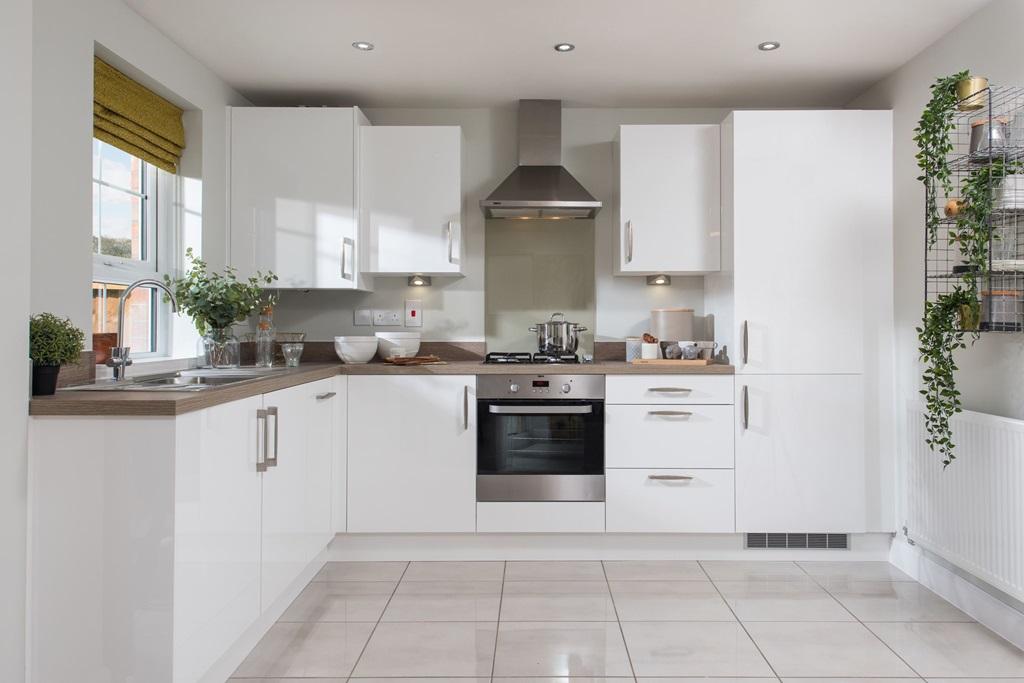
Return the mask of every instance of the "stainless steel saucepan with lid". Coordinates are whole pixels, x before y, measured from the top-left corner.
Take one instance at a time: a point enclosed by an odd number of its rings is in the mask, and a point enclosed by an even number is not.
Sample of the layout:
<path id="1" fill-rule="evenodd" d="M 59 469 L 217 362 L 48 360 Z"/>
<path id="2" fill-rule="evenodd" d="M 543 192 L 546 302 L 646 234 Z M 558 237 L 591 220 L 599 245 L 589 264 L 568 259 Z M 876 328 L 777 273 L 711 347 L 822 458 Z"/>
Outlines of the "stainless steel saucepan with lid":
<path id="1" fill-rule="evenodd" d="M 550 354 L 575 354 L 579 345 L 579 332 L 587 331 L 587 327 L 577 323 L 566 321 L 563 313 L 557 312 L 552 314 L 548 321 L 540 322 L 528 329 L 537 334 L 538 352 Z"/>

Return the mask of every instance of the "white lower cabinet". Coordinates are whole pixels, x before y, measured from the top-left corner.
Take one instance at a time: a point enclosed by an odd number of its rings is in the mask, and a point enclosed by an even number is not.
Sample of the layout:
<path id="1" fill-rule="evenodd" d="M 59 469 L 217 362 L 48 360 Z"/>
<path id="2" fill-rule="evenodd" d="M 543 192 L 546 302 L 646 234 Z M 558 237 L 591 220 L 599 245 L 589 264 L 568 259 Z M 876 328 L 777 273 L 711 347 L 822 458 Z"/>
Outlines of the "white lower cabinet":
<path id="1" fill-rule="evenodd" d="M 737 378 L 736 476 L 737 532 L 825 532 L 856 533 L 865 531 L 866 524 L 864 383 L 861 375 L 745 375 Z"/>
<path id="2" fill-rule="evenodd" d="M 733 375 L 707 375 L 661 374 L 659 375 L 626 375 L 606 377 L 606 403 L 611 405 L 620 404 L 733 404 Z"/>
<path id="3" fill-rule="evenodd" d="M 612 469 L 606 473 L 607 500 L 606 505 L 606 527 L 608 532 L 729 533 L 734 532 L 734 492 L 733 469 Z"/>
<path id="4" fill-rule="evenodd" d="M 476 528 L 476 376 L 373 375 L 349 377 L 348 532 L 473 532 Z"/>
<path id="5" fill-rule="evenodd" d="M 606 464 L 608 468 L 650 467 L 659 468 L 733 468 L 733 405 L 684 405 L 606 405 L 605 412 Z"/>
<path id="6" fill-rule="evenodd" d="M 477 531 L 484 533 L 598 533 L 605 531 L 605 504 L 600 502 L 484 502 L 477 504 Z"/>
<path id="7" fill-rule="evenodd" d="M 267 441 L 264 445 L 268 466 L 262 477 L 261 603 L 263 610 L 267 610 L 289 585 L 329 542 L 333 534 L 331 496 L 333 401 L 335 395 L 333 379 L 325 379 L 263 395 L 263 408 L 267 413 Z"/>

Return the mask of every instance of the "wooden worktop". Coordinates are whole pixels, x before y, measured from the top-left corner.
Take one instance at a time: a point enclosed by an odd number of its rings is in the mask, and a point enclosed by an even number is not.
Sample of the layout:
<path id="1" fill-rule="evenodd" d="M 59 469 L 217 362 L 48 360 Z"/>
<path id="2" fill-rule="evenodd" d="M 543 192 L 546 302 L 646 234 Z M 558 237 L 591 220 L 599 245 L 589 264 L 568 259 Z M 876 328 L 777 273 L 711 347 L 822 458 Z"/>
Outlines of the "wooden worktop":
<path id="1" fill-rule="evenodd" d="M 35 397 L 30 400 L 29 413 L 34 416 L 173 416 L 338 375 L 538 375 L 542 374 L 659 375 L 699 374 L 728 375 L 735 373 L 732 365 L 686 366 L 638 366 L 619 361 L 601 362 L 586 364 L 546 366 L 530 365 L 486 365 L 479 361 L 455 361 L 439 364 L 415 366 L 398 366 L 381 362 L 363 364 L 323 363 L 309 364 L 230 385 L 195 391 L 76 391 L 72 389 L 60 390 L 55 396 Z"/>

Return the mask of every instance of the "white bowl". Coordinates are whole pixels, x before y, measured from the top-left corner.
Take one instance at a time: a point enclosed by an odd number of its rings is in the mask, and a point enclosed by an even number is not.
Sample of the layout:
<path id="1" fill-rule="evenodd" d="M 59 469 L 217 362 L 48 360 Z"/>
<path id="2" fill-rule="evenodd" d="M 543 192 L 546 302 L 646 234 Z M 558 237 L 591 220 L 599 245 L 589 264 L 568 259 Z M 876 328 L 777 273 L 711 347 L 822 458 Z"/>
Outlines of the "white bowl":
<path id="1" fill-rule="evenodd" d="M 371 360 L 378 349 L 378 341 L 377 337 L 361 336 L 341 336 L 333 338 L 336 353 L 343 362 L 353 364 L 363 364 Z"/>
<path id="2" fill-rule="evenodd" d="M 404 357 L 415 356 L 420 346 L 420 333 L 412 332 L 379 332 L 375 334 L 379 341 L 378 354 L 381 359 L 387 359 L 393 357 Z"/>

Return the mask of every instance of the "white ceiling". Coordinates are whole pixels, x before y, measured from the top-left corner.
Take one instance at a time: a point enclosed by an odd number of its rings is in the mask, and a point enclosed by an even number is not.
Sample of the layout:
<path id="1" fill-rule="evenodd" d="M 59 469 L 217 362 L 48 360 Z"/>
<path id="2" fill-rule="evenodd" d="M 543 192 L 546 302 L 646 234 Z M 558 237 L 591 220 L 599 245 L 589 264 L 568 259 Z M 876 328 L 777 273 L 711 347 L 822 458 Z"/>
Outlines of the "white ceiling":
<path id="1" fill-rule="evenodd" d="M 843 105 L 984 5 L 989 0 L 124 0 L 256 104 L 359 104 L 363 106 L 488 106 L 509 104 L 521 98 L 562 98 L 568 106 L 792 107 Z M 770 54 L 756 50 L 757 43 L 780 40 L 783 48 Z M 576 44 L 575 52 L 557 54 L 551 47 L 562 40 Z M 376 44 L 374 52 L 360 52 L 350 46 L 359 39 Z"/>

